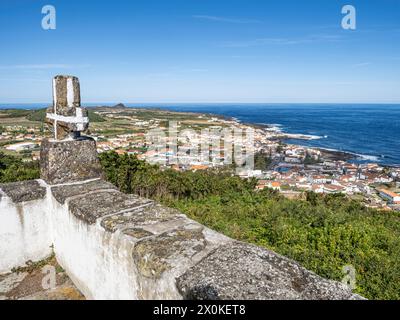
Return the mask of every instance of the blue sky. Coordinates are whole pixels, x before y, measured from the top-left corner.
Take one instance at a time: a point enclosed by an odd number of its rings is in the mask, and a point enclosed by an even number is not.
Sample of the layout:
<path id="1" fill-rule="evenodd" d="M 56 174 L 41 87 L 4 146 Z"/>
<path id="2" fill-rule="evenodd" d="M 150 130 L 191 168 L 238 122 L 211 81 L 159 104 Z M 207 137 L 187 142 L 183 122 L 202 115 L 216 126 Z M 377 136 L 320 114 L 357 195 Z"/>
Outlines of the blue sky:
<path id="1" fill-rule="evenodd" d="M 72 74 L 80 77 L 83 102 L 124 102 L 128 103 L 159 102 L 319 102 L 400 103 L 400 0 L 394 0 L 282 0 L 278 1 L 262 0 L 106 0 L 65 1 L 55 0 L 0 0 L 0 103 L 51 102 L 51 78 L 58 74 Z M 341 29 L 341 8 L 348 3 L 357 8 L 357 29 L 353 31 Z M 48 4 L 54 5 L 57 11 L 57 29 L 45 31 L 41 27 L 42 7 Z"/>

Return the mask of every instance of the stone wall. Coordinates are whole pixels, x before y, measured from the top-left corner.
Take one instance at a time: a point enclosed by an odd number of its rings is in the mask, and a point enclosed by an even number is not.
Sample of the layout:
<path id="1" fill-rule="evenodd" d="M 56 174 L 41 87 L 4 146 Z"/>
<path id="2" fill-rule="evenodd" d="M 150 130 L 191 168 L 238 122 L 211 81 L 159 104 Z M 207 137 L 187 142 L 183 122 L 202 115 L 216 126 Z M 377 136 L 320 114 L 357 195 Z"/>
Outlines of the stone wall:
<path id="1" fill-rule="evenodd" d="M 270 251 L 255 246 L 234 241 L 189 219 L 185 215 L 147 199 L 121 193 L 112 185 L 99 179 L 51 186 L 40 180 L 0 186 L 0 273 L 22 265 L 29 260 L 39 260 L 51 254 L 53 245 L 57 260 L 84 295 L 90 299 L 354 299 L 359 298 L 340 283 L 326 280 L 303 268 L 295 262 Z"/>

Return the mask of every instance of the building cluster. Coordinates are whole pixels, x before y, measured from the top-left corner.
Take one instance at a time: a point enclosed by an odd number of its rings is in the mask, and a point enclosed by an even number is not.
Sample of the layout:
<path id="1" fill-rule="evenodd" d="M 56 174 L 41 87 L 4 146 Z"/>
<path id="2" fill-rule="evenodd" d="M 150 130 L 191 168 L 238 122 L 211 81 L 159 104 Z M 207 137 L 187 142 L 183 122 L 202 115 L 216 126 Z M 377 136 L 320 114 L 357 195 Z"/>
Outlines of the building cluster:
<path id="1" fill-rule="evenodd" d="M 284 194 L 287 193 L 292 197 L 295 192 L 300 196 L 307 191 L 312 191 L 316 193 L 326 194 L 343 193 L 355 199 L 360 199 L 369 207 L 387 210 L 396 210 L 400 211 L 400 168 L 393 168 L 385 167 L 375 163 L 353 163 L 342 160 L 326 160 L 320 151 L 311 148 L 288 145 L 290 146 L 283 146 L 281 151 L 273 153 L 273 164 L 269 169 L 262 172 L 258 177 L 258 189 L 270 188 L 278 190 Z"/>
<path id="2" fill-rule="evenodd" d="M 0 143 L 3 148 L 8 151 L 13 152 L 19 153 L 27 156 L 23 159 L 29 161 L 32 159 L 35 160 L 39 160 L 39 152 L 40 144 L 43 138 L 43 129 L 33 126 L 28 128 L 24 126 L 13 125 L 11 126 L 2 126 L 0 134 Z"/>

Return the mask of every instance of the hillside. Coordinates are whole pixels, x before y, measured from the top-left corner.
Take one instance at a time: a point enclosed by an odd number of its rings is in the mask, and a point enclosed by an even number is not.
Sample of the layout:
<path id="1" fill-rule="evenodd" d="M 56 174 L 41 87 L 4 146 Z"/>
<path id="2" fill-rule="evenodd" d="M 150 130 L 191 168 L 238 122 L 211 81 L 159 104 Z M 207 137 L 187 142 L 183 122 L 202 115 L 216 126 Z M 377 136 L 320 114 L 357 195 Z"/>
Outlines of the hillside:
<path id="1" fill-rule="evenodd" d="M 370 299 L 400 299 L 400 214 L 392 212 L 390 214 L 366 207 L 359 202 L 338 194 L 322 196 L 311 192 L 307 194 L 306 200 L 290 200 L 271 190 L 255 191 L 255 181 L 242 179 L 231 175 L 229 171 L 179 172 L 172 170 L 162 170 L 138 160 L 132 156 L 119 156 L 113 152 L 100 154 L 108 180 L 119 187 L 123 192 L 133 193 L 160 201 L 164 204 L 178 209 L 199 222 L 230 237 L 265 247 L 299 262 L 305 267 L 324 277 L 340 281 L 344 278 L 343 267 L 352 265 L 356 272 L 355 292 Z"/>

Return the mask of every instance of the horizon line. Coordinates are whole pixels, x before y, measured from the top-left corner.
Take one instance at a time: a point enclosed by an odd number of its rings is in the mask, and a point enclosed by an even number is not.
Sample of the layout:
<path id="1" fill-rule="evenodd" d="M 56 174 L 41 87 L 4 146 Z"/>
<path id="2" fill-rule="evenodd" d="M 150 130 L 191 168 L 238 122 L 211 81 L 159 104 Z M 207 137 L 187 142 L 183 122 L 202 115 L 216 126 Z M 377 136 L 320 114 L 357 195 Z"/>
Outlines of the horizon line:
<path id="1" fill-rule="evenodd" d="M 229 101 L 149 101 L 142 101 L 132 102 L 120 100 L 107 100 L 103 101 L 81 101 L 81 105 L 88 104 L 120 104 L 118 103 L 127 104 L 170 104 L 168 103 L 185 104 L 193 103 L 200 104 L 400 104 L 400 100 L 398 101 L 384 102 L 386 101 L 346 101 L 342 102 L 316 101 L 303 101 L 295 102 L 285 101 L 281 102 L 267 101 L 252 102 L 228 100 Z M 21 104 L 52 104 L 52 102 L 35 101 L 31 102 L 8 102 L 0 101 L 0 106 L 6 104 L 10 105 Z"/>

